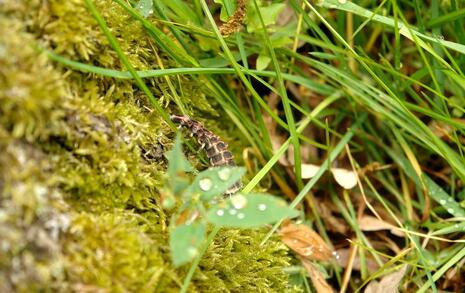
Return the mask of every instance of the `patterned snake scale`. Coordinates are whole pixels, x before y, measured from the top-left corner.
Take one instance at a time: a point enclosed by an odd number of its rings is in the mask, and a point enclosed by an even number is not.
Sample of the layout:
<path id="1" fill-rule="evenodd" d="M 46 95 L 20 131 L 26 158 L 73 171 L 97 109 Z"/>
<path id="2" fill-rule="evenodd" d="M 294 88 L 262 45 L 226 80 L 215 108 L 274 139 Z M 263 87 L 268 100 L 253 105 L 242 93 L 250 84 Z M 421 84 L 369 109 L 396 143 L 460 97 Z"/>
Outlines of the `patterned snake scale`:
<path id="1" fill-rule="evenodd" d="M 201 123 L 185 115 L 171 115 L 170 118 L 174 123 L 180 124 L 180 127 L 184 127 L 189 131 L 191 136 L 194 136 L 201 147 L 206 153 L 212 167 L 231 166 L 236 166 L 232 153 L 228 149 L 228 144 L 221 140 L 220 137 L 204 127 Z M 241 182 L 239 180 L 225 192 L 224 196 L 230 196 L 241 190 L 242 186 Z"/>

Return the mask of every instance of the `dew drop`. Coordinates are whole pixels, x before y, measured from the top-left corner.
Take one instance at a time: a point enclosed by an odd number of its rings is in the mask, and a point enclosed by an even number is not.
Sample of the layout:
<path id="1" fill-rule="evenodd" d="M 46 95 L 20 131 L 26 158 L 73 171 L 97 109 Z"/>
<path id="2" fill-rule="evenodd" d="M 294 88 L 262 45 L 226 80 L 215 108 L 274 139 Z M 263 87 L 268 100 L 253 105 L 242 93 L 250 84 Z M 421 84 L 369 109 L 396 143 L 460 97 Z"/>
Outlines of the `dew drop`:
<path id="1" fill-rule="evenodd" d="M 244 208 L 247 203 L 247 199 L 244 195 L 240 194 L 239 194 L 237 195 L 236 195 L 231 198 L 231 202 L 235 209 L 240 209 Z"/>
<path id="2" fill-rule="evenodd" d="M 219 216 L 223 216 L 224 215 L 224 211 L 221 209 L 219 210 L 215 213 Z"/>
<path id="3" fill-rule="evenodd" d="M 153 14 L 153 9 L 150 9 L 152 10 L 149 10 L 148 14 L 149 12 L 149 14 Z"/>
<path id="4" fill-rule="evenodd" d="M 192 257 L 196 256 L 198 254 L 198 250 L 194 247 L 192 247 L 192 246 L 188 248 L 187 251 L 188 255 L 190 255 Z"/>
<path id="5" fill-rule="evenodd" d="M 229 179 L 231 175 L 231 169 L 227 168 L 225 168 L 221 169 L 218 173 L 218 177 L 222 180 L 225 181 Z"/>
<path id="6" fill-rule="evenodd" d="M 335 251 L 333 251 L 332 254 L 334 258 L 339 259 L 340 259 L 340 255 Z"/>
<path id="7" fill-rule="evenodd" d="M 237 216 L 238 219 L 244 219 L 245 218 L 245 214 L 241 213 L 238 213 Z"/>
<path id="8" fill-rule="evenodd" d="M 237 214 L 237 210 L 233 208 L 234 209 L 230 209 L 229 212 L 230 215 L 236 215 Z"/>
<path id="9" fill-rule="evenodd" d="M 447 211 L 447 212 L 452 214 L 454 211 L 452 208 L 448 208 Z"/>
<path id="10" fill-rule="evenodd" d="M 446 202 L 443 198 L 442 200 L 441 198 L 440 203 L 442 205 L 446 204 Z"/>
<path id="11" fill-rule="evenodd" d="M 458 229 L 460 227 L 458 226 L 460 225 L 456 224 L 455 223 L 454 228 Z"/>
<path id="12" fill-rule="evenodd" d="M 207 191 L 211 189 L 213 184 L 212 180 L 208 178 L 204 178 L 199 181 L 199 186 L 203 191 Z"/>
<path id="13" fill-rule="evenodd" d="M 341 4 L 344 4 L 348 1 L 346 0 L 339 0 L 338 2 Z"/>
<path id="14" fill-rule="evenodd" d="M 266 210 L 267 206 L 264 204 L 259 204 L 258 208 L 261 212 L 262 211 Z"/>

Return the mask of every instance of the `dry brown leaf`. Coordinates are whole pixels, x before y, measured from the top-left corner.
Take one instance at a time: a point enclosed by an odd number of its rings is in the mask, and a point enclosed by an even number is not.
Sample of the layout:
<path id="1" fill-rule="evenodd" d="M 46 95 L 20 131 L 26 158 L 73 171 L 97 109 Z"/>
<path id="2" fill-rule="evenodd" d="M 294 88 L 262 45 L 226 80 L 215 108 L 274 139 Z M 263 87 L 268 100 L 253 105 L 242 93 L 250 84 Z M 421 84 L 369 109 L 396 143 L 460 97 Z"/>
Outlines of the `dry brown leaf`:
<path id="1" fill-rule="evenodd" d="M 349 262 L 349 258 L 350 250 L 345 248 L 343 249 L 338 249 L 336 252 L 337 257 L 336 258 L 337 262 L 341 267 L 346 268 L 347 268 Z M 367 254 L 366 261 L 366 266 L 369 273 L 373 273 L 376 272 L 379 268 L 379 266 L 375 260 L 373 259 L 368 255 Z M 362 270 L 361 269 L 361 262 L 359 257 L 358 254 L 357 254 L 352 265 L 352 269 L 358 271 Z"/>
<path id="2" fill-rule="evenodd" d="M 404 237 L 405 236 L 403 232 L 398 230 L 397 227 L 387 222 L 378 219 L 378 218 L 371 216 L 363 216 L 359 221 L 359 226 L 362 231 L 371 231 L 388 230 L 393 234 L 400 237 Z"/>
<path id="3" fill-rule="evenodd" d="M 311 262 L 305 259 L 301 259 L 303 265 L 307 271 L 317 292 L 320 293 L 333 293 L 334 291 L 332 287 L 328 284 L 319 270 L 315 268 Z"/>
<path id="4" fill-rule="evenodd" d="M 407 271 L 408 265 L 405 265 L 399 270 L 384 276 L 379 282 L 374 280 L 369 283 L 363 293 L 390 293 L 399 292 L 398 288 L 402 279 Z"/>
<path id="5" fill-rule="evenodd" d="M 351 170 L 344 169 L 340 168 L 331 168 L 331 172 L 334 178 L 339 185 L 348 190 L 354 188 L 357 184 L 357 174 Z"/>
<path id="6" fill-rule="evenodd" d="M 321 219 L 323 220 L 328 231 L 334 232 L 345 235 L 349 232 L 349 228 L 346 222 L 342 219 L 332 214 L 340 213 L 337 207 L 329 201 L 324 199 L 319 199 L 316 203 L 317 210 L 320 215 Z"/>
<path id="7" fill-rule="evenodd" d="M 332 258 L 333 256 L 332 250 L 328 247 L 324 241 L 317 233 L 307 226 L 302 224 L 293 224 L 291 223 L 281 228 L 280 233 L 283 243 L 300 256 L 305 259 L 312 260 L 326 261 Z"/>

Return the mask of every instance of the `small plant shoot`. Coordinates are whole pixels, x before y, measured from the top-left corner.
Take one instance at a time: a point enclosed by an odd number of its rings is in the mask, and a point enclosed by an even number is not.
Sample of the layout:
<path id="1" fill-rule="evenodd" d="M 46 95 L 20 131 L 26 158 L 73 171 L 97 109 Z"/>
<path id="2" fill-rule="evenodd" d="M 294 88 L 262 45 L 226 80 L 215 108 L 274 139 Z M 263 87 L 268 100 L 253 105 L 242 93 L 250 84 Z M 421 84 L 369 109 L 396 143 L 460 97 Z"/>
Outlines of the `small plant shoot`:
<path id="1" fill-rule="evenodd" d="M 167 154 L 168 164 L 168 170 L 164 180 L 165 184 L 163 202 L 164 208 L 171 208 L 178 205 L 182 207 L 171 217 L 170 232 L 170 246 L 173 264 L 177 267 L 187 263 L 198 255 L 199 248 L 205 240 L 205 233 L 208 223 L 220 227 L 256 228 L 264 225 L 274 223 L 285 218 L 298 216 L 298 212 L 288 206 L 284 200 L 267 194 L 261 193 L 246 195 L 239 193 L 227 199 L 223 198 L 229 188 L 238 182 L 245 173 L 245 168 L 232 166 L 212 167 L 193 176 L 193 169 L 182 152 L 180 136 L 178 134 L 173 149 Z"/>

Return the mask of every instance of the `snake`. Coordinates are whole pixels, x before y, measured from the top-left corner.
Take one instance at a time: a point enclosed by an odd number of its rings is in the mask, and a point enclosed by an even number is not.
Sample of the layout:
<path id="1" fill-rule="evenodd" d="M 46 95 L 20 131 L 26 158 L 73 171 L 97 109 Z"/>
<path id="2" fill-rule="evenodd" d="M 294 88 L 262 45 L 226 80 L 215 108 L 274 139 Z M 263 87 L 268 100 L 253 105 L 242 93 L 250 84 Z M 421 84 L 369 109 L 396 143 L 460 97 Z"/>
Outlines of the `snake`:
<path id="1" fill-rule="evenodd" d="M 200 146 L 200 149 L 204 150 L 210 163 L 210 167 L 223 167 L 228 166 L 233 167 L 237 166 L 232 153 L 228 149 L 228 144 L 198 121 L 186 115 L 170 115 L 171 121 L 178 124 L 188 130 L 190 134 L 190 136 L 195 138 Z M 242 190 L 242 185 L 241 181 L 237 181 L 225 191 L 224 196 L 231 196 Z"/>

